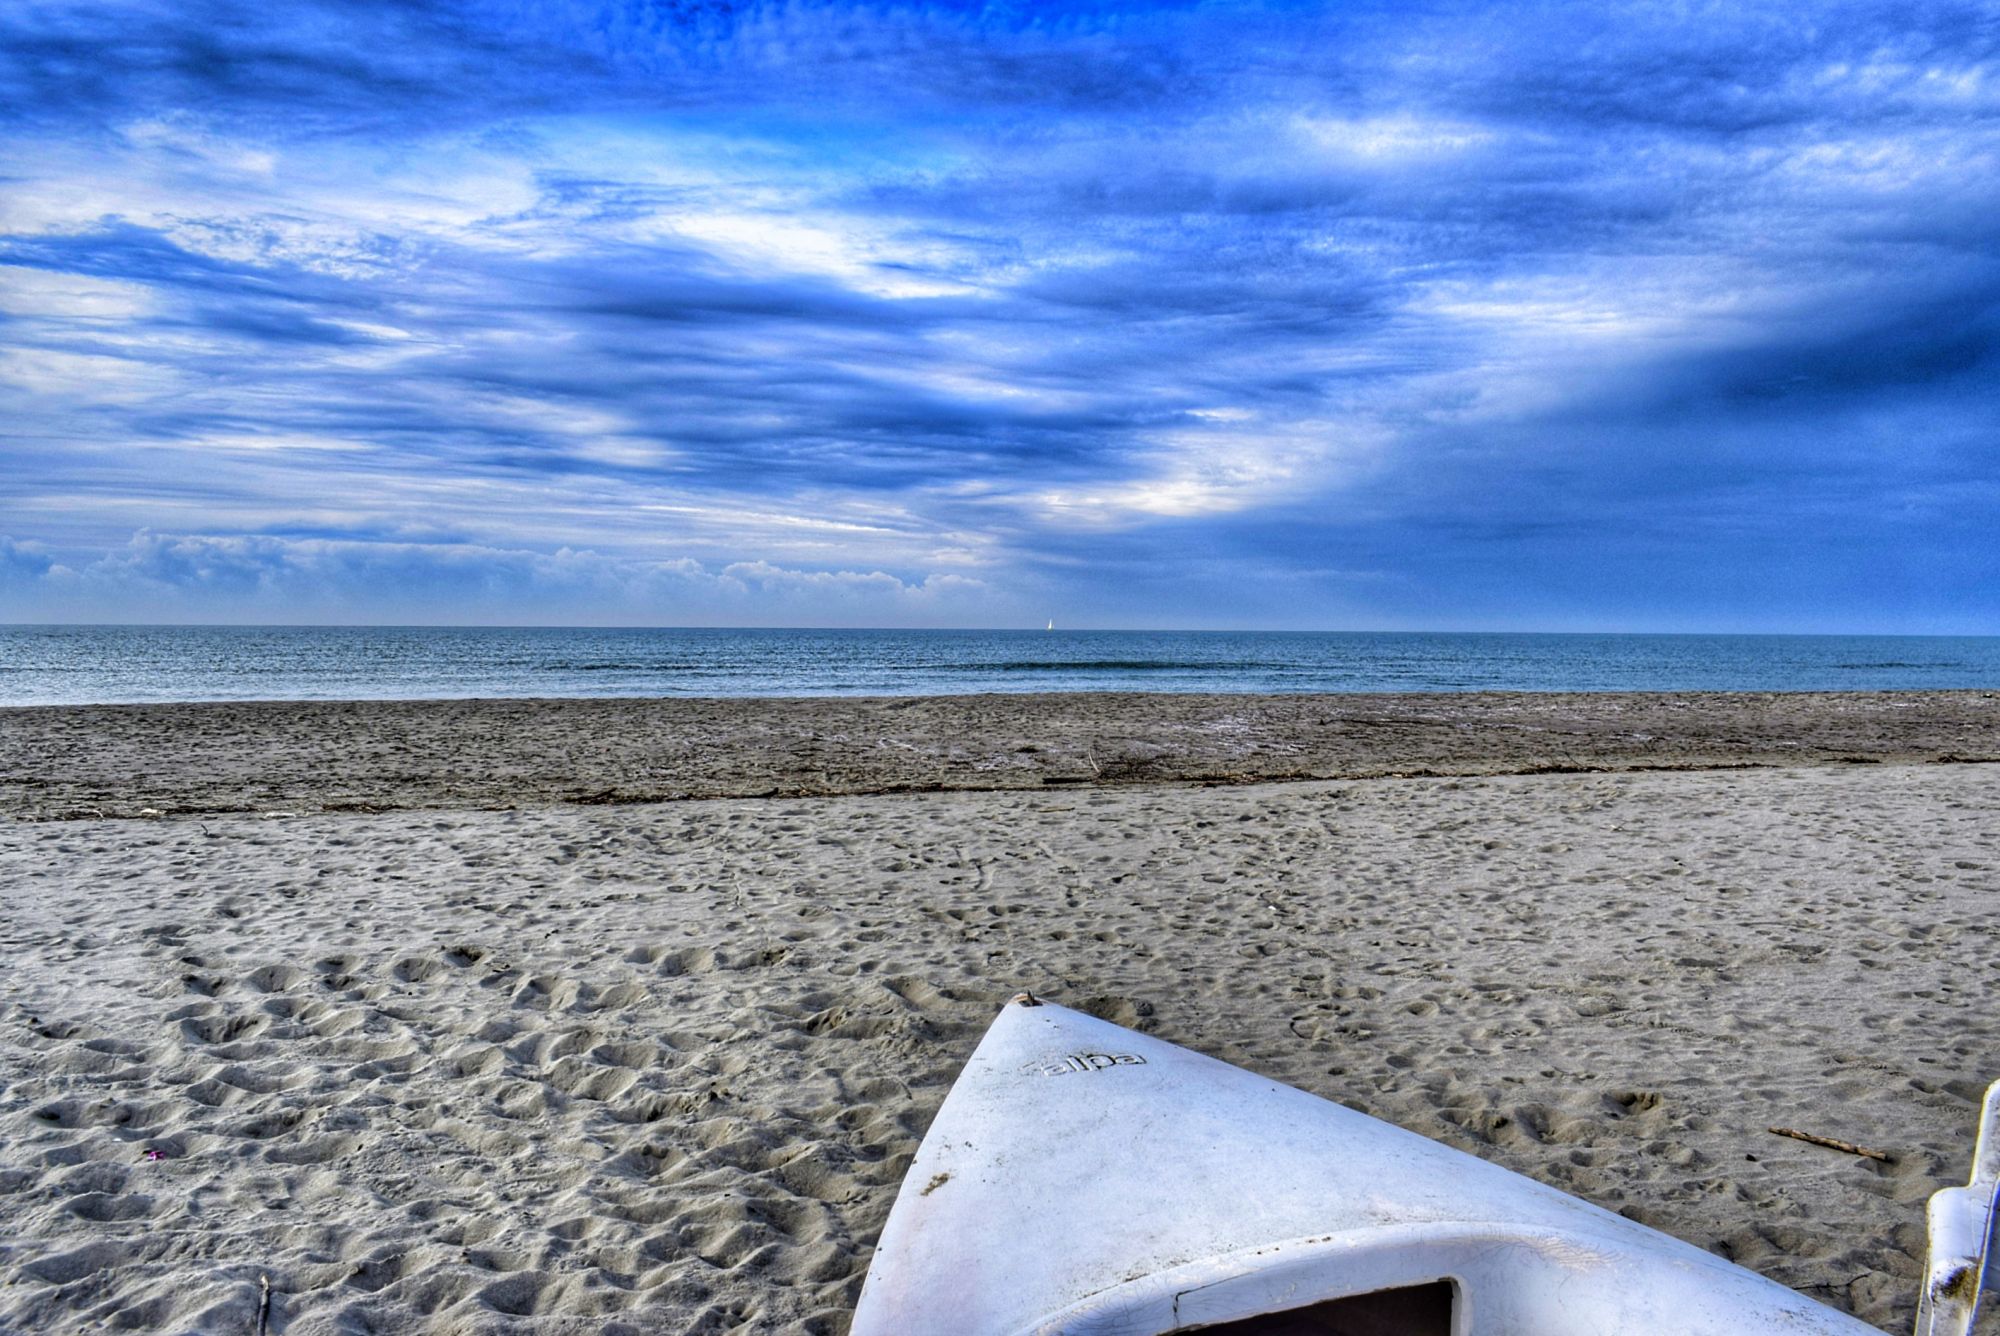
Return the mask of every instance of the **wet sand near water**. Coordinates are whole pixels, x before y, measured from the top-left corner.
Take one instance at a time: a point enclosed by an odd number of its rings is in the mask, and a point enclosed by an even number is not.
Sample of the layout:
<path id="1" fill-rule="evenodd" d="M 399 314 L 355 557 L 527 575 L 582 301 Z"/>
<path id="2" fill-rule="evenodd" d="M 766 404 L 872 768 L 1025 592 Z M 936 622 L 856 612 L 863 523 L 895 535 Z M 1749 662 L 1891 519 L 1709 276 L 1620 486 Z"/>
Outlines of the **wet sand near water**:
<path id="1" fill-rule="evenodd" d="M 378 811 L 408 808 L 507 808 L 552 803 L 635 803 L 705 797 L 1054 788 L 1095 785 L 1757 766 L 2000 760 L 2000 691 L 1876 693 L 1678 693 L 1351 695 L 1171 695 L 1136 693 L 884 698 L 283 702 L 0 709 L 0 818 L 52 819 L 267 811 Z"/>

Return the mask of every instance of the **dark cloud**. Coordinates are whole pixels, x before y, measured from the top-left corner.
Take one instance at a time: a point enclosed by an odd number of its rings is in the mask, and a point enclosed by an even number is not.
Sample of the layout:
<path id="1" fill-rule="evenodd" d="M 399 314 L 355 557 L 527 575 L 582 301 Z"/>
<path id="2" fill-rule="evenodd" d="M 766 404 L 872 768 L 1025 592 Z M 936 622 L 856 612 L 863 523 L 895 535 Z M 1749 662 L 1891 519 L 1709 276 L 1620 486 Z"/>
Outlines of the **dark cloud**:
<path id="1" fill-rule="evenodd" d="M 1635 6 L 1309 5 L 283 4 L 206 3 L 18 7 L 0 16 L 7 233 L 0 236 L 0 409 L 9 421 L 0 526 L 41 545 L 0 550 L 11 576 L 45 590 L 59 568 L 252 599 L 280 585 L 355 591 L 428 581 L 442 592 L 573 544 L 612 566 L 698 558 L 706 570 L 887 571 L 900 588 L 961 567 L 1022 598 L 1060 590 L 1107 622 L 1200 599 L 1211 617 L 1402 621 L 1398 597 L 1461 620 L 1492 599 L 1568 621 L 1752 615 L 1759 589 L 1790 625 L 1839 602 L 1853 548 L 1897 570 L 1991 571 L 1996 362 L 2000 30 L 1980 6 Z M 1921 599 L 1999 614 L 1990 587 L 1953 576 L 1904 582 Z M 509 589 L 550 597 L 545 571 Z"/>
<path id="2" fill-rule="evenodd" d="M 548 105 L 563 78 L 594 78 L 597 63 L 581 50 L 527 41 L 522 27 L 481 21 L 478 9 L 446 4 L 259 4 L 233 0 L 201 0 L 171 4 L 85 3 L 11 10 L 0 18 L 0 105 L 11 109 L 11 118 L 42 124 L 99 121 L 168 108 L 208 115 L 266 117 L 287 133 L 386 124 Z"/>

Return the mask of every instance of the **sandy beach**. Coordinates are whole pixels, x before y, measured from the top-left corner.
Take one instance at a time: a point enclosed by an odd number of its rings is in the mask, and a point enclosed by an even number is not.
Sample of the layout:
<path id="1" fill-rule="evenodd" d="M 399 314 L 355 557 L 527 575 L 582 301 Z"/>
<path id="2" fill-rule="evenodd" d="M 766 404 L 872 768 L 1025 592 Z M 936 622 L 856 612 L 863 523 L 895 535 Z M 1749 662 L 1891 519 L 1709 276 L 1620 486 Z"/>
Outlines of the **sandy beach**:
<path id="1" fill-rule="evenodd" d="M 265 1279 L 274 1333 L 843 1333 L 878 1231 L 926 1124 L 999 1003 L 1022 986 L 1346 1103 L 1657 1226 L 1893 1332 L 1912 1320 L 1928 1194 L 1966 1175 L 1979 1093 L 2000 1073 L 2000 769 L 2000 694 L 1960 692 L 1814 696 L 1038 697 L 839 701 L 456 702 L 55 708 L 0 711 L 0 1331 L 255 1332 Z M 1885 1150 L 1885 1163 L 1770 1135 L 1785 1125 Z"/>

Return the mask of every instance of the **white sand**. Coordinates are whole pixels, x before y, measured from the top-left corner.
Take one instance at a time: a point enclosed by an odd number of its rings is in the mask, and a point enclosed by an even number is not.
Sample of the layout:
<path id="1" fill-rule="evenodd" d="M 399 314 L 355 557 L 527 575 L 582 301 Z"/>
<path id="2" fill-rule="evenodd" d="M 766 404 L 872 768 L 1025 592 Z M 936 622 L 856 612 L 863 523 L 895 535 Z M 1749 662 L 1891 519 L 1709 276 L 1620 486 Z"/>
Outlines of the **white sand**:
<path id="1" fill-rule="evenodd" d="M 2000 789 L 1990 766 L 1935 765 L 690 802 L 663 805 L 0 824 L 0 1331 L 252 1332 L 266 1274 L 275 1332 L 843 1332 L 877 1232 L 923 1128 L 999 1001 L 1022 985 L 1346 1102 L 1664 1228 L 1893 1331 L 1910 1322 L 1927 1193 L 1965 1175 L 1978 1090 L 2000 1072 Z M 1768 1135 L 1778 1122 L 1890 1150 L 1889 1166 Z"/>

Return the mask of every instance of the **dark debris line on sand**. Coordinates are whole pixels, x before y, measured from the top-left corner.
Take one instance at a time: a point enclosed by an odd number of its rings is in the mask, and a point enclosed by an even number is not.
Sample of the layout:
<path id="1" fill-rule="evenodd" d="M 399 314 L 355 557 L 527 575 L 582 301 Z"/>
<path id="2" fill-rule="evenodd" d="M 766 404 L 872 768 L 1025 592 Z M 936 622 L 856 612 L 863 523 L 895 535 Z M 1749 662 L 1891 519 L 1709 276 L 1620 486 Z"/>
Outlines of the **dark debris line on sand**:
<path id="1" fill-rule="evenodd" d="M 718 797 L 791 797 L 1171 783 L 1234 784 L 1278 781 L 1881 763 L 1982 762 L 2000 759 L 2000 691 L 1866 693 L 1669 693 L 1353 695 L 1168 695 L 1140 693 L 874 698 L 269 702 L 0 709 L 0 817 L 39 820 L 244 813 L 624 804 Z"/>

